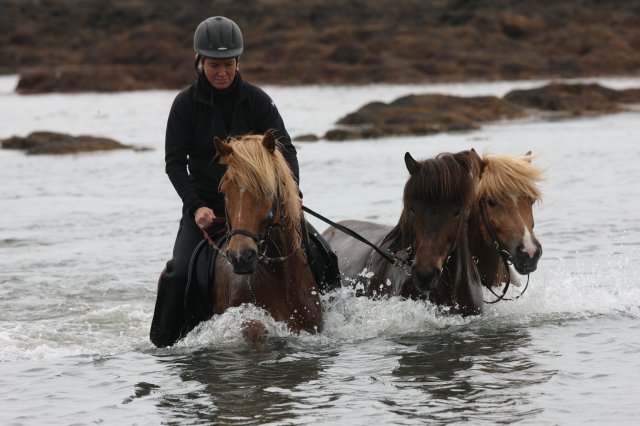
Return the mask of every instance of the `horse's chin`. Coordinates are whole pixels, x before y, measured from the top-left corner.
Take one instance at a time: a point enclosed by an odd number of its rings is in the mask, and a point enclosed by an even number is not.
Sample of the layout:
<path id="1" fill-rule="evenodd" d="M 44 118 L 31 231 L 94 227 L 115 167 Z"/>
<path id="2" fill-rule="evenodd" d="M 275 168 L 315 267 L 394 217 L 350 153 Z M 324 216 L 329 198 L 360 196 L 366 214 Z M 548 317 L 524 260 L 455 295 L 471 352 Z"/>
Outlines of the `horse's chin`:
<path id="1" fill-rule="evenodd" d="M 420 293 L 425 293 L 429 292 L 435 288 L 437 284 L 440 277 L 440 271 L 433 272 L 429 274 L 425 274 L 418 271 L 414 269 L 412 272 L 413 283 L 416 290 Z"/>
<path id="2" fill-rule="evenodd" d="M 429 292 L 435 288 L 437 283 L 437 280 L 435 280 L 431 282 L 426 284 L 420 283 L 414 283 L 415 289 L 420 293 L 424 294 Z"/>
<path id="3" fill-rule="evenodd" d="M 231 265 L 234 273 L 240 275 L 246 275 L 254 273 L 257 267 L 258 259 L 254 251 L 252 255 L 235 256 L 228 250 L 226 254 L 227 259 Z M 252 253 L 250 252 L 244 252 L 247 253 Z"/>
<path id="4" fill-rule="evenodd" d="M 233 270 L 235 274 L 240 275 L 249 275 L 255 272 L 256 268 L 256 266 L 255 265 L 251 265 L 247 267 L 244 267 L 233 265 Z"/>
<path id="5" fill-rule="evenodd" d="M 537 262 L 529 263 L 531 262 L 517 262 L 515 259 L 513 263 L 514 268 L 519 274 L 523 275 L 527 275 L 534 272 L 537 268 Z"/>

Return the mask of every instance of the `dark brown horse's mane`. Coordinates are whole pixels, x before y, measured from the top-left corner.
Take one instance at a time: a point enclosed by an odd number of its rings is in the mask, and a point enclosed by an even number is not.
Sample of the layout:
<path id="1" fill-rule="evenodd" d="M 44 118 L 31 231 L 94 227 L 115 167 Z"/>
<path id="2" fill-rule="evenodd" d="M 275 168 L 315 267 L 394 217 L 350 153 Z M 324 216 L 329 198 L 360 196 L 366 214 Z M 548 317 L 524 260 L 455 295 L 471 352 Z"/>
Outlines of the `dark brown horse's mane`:
<path id="1" fill-rule="evenodd" d="M 471 151 L 462 151 L 457 153 L 441 153 L 434 158 L 421 161 L 420 166 L 409 178 L 404 189 L 404 206 L 399 222 L 385 238 L 381 244 L 390 242 L 389 250 L 395 252 L 407 247 L 412 240 L 408 209 L 412 202 L 416 202 L 443 205 L 441 204 L 459 205 L 463 208 L 470 206 L 474 198 L 476 189 L 472 176 L 480 175 L 480 166 L 477 154 Z"/>

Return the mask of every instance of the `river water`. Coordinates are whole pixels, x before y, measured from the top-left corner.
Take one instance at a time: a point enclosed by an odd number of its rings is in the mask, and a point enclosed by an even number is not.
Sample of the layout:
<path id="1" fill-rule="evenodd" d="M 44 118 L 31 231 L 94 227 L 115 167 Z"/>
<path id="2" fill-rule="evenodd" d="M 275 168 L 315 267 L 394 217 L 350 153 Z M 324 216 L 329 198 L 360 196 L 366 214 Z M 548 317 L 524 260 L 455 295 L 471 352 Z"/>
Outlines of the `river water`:
<path id="1" fill-rule="evenodd" d="M 106 136 L 155 150 L 139 152 L 128 151 L 61 156 L 27 156 L 19 152 L 0 149 L 0 424 L 342 424 L 359 425 L 382 424 L 636 424 L 640 413 L 640 135 L 640 112 L 568 120 L 495 123 L 475 132 L 340 143 L 299 143 L 298 147 L 305 204 L 335 220 L 355 218 L 394 224 L 400 212 L 402 189 L 407 176 L 402 157 L 407 150 L 416 158 L 471 148 L 513 155 L 534 150 L 536 163 L 547 169 L 543 203 L 535 207 L 536 231 L 545 251 L 526 294 L 518 301 L 487 306 L 485 314 L 476 318 L 448 317 L 427 303 L 401 300 L 369 301 L 342 290 L 325 299 L 325 331 L 319 335 L 293 335 L 254 306 L 234 309 L 203 324 L 173 348 L 155 349 L 147 338 L 153 312 L 157 276 L 169 258 L 179 218 L 180 203 L 163 171 L 163 137 L 167 114 L 175 92 L 161 91 L 97 94 L 19 96 L 12 93 L 15 76 L 0 79 L 0 138 L 42 130 Z M 434 92 L 460 95 L 505 94 L 509 89 L 533 87 L 545 82 L 503 82 L 437 85 L 338 87 L 265 87 L 279 107 L 291 134 L 325 133 L 339 117 L 371 100 L 389 101 L 404 94 Z M 263 319 L 272 334 L 265 350 L 251 348 L 241 339 L 240 323 L 251 318 Z M 640 79 L 600 79 L 612 88 L 640 87 Z M 327 226 L 312 219 L 319 230 Z"/>

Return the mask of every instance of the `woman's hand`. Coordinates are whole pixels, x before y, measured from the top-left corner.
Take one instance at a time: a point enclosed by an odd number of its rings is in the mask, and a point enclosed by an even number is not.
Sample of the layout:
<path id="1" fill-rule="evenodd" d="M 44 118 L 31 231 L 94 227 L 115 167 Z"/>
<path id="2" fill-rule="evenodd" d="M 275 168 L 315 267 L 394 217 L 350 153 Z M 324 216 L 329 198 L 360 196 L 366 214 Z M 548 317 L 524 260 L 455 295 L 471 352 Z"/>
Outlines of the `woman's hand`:
<path id="1" fill-rule="evenodd" d="M 211 226 L 213 222 L 216 217 L 214 213 L 210 208 L 206 207 L 199 207 L 195 212 L 194 216 L 196 224 L 203 230 L 205 230 Z"/>

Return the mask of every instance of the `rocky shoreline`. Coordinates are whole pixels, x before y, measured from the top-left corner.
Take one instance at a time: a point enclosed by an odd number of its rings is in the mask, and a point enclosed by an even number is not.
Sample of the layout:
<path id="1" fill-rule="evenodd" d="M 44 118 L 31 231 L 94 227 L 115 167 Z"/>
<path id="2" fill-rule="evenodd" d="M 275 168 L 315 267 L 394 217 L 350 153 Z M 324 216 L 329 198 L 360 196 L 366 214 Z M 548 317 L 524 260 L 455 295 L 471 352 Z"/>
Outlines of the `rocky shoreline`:
<path id="1" fill-rule="evenodd" d="M 598 84 L 550 84 L 542 87 L 525 90 L 513 90 L 501 98 L 493 96 L 461 97 L 436 94 L 407 95 L 388 103 L 372 102 L 341 118 L 335 127 L 321 136 L 310 134 L 300 135 L 293 139 L 297 142 L 313 142 L 321 139 L 336 142 L 360 139 L 406 136 L 423 136 L 446 132 L 470 131 L 478 129 L 486 123 L 529 118 L 550 119 L 590 116 L 640 109 L 640 89 L 614 90 Z M 25 137 L 15 136 L 0 141 L 0 148 L 21 150 L 30 155 L 51 154 L 70 154 L 99 151 L 126 150 L 142 151 L 147 149 L 126 145 L 112 139 L 85 135 L 75 136 L 67 134 L 44 131 L 37 131 Z"/>
<path id="2" fill-rule="evenodd" d="M 300 142 L 324 139 L 331 141 L 342 141 L 397 136 L 417 136 L 456 131 L 468 131 L 480 128 L 482 124 L 493 122 L 534 117 L 557 118 L 614 113 L 632 109 L 640 102 L 640 89 L 615 90 L 596 84 L 550 84 L 536 89 L 511 91 L 502 98 L 490 96 L 478 97 L 461 97 L 431 94 L 405 96 L 388 103 L 372 102 L 338 120 L 336 128 L 328 131 L 324 136 L 304 135 L 295 139 Z"/>
<path id="3" fill-rule="evenodd" d="M 80 2 L 73 0 L 4 0 L 0 17 L 0 74 L 20 74 L 19 93 L 30 93 L 156 89 L 179 89 L 194 81 L 192 41 L 194 28 L 206 17 L 218 14 L 233 18 L 243 30 L 245 49 L 240 64 L 245 79 L 260 84 L 321 84 L 422 83 L 479 80 L 487 81 L 605 76 L 640 76 L 640 5 L 633 1 L 563 0 L 540 2 L 513 0 L 472 1 L 452 0 L 311 0 L 300 2 L 285 0 L 203 1 L 185 3 L 180 1 L 125 0 Z"/>

